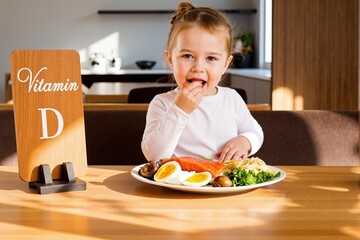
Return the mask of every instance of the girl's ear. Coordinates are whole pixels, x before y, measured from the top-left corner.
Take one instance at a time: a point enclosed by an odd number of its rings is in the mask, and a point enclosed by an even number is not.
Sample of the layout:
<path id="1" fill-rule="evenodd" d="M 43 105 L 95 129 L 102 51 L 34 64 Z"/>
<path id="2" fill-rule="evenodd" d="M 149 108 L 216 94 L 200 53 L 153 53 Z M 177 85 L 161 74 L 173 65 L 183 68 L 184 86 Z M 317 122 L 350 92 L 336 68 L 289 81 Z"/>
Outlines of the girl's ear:
<path id="1" fill-rule="evenodd" d="M 172 70 L 173 68 L 173 66 L 171 56 L 169 51 L 167 49 L 165 52 L 165 55 L 167 59 L 169 65 Z"/>
<path id="2" fill-rule="evenodd" d="M 231 63 L 233 59 L 233 57 L 234 56 L 230 55 L 226 62 L 225 67 L 225 69 L 223 73 L 223 75 Z"/>

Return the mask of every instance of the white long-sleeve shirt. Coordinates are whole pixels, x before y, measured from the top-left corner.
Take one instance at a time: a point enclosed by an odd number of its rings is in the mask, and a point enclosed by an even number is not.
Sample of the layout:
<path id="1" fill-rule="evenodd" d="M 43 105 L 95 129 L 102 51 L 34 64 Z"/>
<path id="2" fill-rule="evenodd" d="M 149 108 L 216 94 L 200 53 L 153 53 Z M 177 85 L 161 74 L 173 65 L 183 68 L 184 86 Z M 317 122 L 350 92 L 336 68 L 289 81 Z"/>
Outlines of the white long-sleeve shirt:
<path id="1" fill-rule="evenodd" d="M 141 145 L 143 153 L 148 160 L 158 161 L 163 158 L 186 156 L 192 156 L 202 158 L 217 158 L 216 153 L 222 151 L 227 142 L 233 138 L 241 135 L 247 138 L 251 145 L 251 155 L 257 152 L 261 146 L 264 138 L 262 128 L 252 116 L 241 96 L 235 90 L 225 87 L 217 87 L 218 91 L 216 95 L 210 96 L 204 96 L 197 109 L 190 114 L 188 114 L 178 107 L 174 102 L 175 97 L 178 89 L 155 96 L 149 105 L 146 121 L 146 125 Z"/>

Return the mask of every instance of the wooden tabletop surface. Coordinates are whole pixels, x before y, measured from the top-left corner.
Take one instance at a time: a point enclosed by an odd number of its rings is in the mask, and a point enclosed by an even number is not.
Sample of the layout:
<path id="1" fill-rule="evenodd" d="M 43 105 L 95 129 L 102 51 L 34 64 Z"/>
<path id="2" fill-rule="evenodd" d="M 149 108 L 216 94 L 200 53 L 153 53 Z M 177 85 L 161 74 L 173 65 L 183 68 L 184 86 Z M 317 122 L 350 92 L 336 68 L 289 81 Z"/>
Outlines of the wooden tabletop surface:
<path id="1" fill-rule="evenodd" d="M 0 239 L 161 239 L 288 239 L 360 239 L 360 167 L 277 166 L 287 173 L 287 177 L 281 182 L 251 191 L 234 194 L 206 194 L 181 192 L 147 184 L 136 180 L 129 173 L 134 166 L 90 166 L 85 176 L 79 178 L 87 182 L 87 190 L 83 191 L 38 195 L 18 178 L 17 167 L 0 166 Z"/>

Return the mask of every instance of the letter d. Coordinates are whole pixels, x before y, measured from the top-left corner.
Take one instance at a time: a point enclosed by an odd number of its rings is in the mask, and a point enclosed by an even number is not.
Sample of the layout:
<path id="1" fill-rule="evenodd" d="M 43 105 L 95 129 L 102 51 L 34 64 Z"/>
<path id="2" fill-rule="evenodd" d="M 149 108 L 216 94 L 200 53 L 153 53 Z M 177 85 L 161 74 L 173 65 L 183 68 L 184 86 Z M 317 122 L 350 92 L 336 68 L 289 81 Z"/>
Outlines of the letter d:
<path id="1" fill-rule="evenodd" d="M 63 129 L 64 123 L 61 113 L 57 110 L 52 108 L 40 108 L 37 110 L 41 111 L 42 127 L 42 137 L 39 138 L 42 139 L 47 139 L 54 138 L 60 135 Z M 46 111 L 49 111 L 47 110 L 52 111 L 56 114 L 58 121 L 58 128 L 56 133 L 52 136 L 48 136 L 48 129 Z"/>

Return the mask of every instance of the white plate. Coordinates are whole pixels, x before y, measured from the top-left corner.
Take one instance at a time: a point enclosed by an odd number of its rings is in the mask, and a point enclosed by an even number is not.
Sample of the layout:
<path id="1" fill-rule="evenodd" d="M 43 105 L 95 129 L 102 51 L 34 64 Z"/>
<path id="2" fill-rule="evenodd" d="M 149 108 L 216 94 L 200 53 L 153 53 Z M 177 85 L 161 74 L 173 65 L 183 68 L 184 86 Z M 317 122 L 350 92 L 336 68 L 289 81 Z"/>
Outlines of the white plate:
<path id="1" fill-rule="evenodd" d="M 230 187 L 212 187 L 211 185 L 207 185 L 202 187 L 198 187 L 179 185 L 175 185 L 164 183 L 158 182 L 142 177 L 138 172 L 139 170 L 144 164 L 133 168 L 131 171 L 131 175 L 136 179 L 142 182 L 157 186 L 159 186 L 176 190 L 189 192 L 204 193 L 234 193 L 246 191 L 253 189 L 270 185 L 274 184 L 282 180 L 286 177 L 286 173 L 282 170 L 278 168 L 268 165 L 272 170 L 276 172 L 280 172 L 280 176 L 272 180 L 257 184 L 250 185 L 246 186 Z"/>

